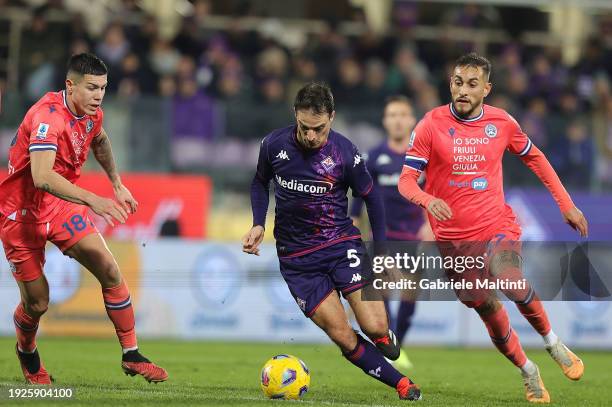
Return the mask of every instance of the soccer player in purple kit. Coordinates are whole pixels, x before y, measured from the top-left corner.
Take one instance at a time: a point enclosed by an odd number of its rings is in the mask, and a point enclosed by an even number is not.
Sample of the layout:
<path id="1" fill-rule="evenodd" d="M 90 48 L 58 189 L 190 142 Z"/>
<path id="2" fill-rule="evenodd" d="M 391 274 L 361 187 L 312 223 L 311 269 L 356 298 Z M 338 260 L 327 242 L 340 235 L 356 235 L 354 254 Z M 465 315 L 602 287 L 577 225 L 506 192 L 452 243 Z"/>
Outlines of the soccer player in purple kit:
<path id="1" fill-rule="evenodd" d="M 398 190 L 399 178 L 403 168 L 411 133 L 416 123 L 413 107 L 410 99 L 403 95 L 389 96 L 385 103 L 383 117 L 383 126 L 387 134 L 387 138 L 367 153 L 365 159 L 367 168 L 373 179 L 375 186 L 383 197 L 386 219 L 386 238 L 390 241 L 410 241 L 433 240 L 433 234 L 425 217 L 423 209 L 405 200 Z M 415 309 L 415 298 L 401 298 L 396 317 L 391 318 L 398 344 L 401 345 L 410 328 Z M 358 227 L 363 205 L 363 200 L 356 198 L 351 206 L 350 214 Z M 406 353 L 402 351 L 399 358 L 392 364 L 399 368 L 409 369 L 413 366 Z M 387 302 L 387 313 L 391 314 Z"/>
<path id="2" fill-rule="evenodd" d="M 369 217 L 374 241 L 385 241 L 385 225 L 383 204 L 357 148 L 345 137 L 330 128 L 335 115 L 333 96 L 329 87 L 320 83 L 309 83 L 298 91 L 294 104 L 296 124 L 273 131 L 262 140 L 257 168 L 251 187 L 251 201 L 253 213 L 253 226 L 243 238 L 243 252 L 257 255 L 264 236 L 265 221 L 269 200 L 269 182 L 274 180 L 276 201 L 274 234 L 281 273 L 300 309 L 336 343 L 346 359 L 374 378 L 396 389 L 400 399 L 419 400 L 422 394 L 416 384 L 396 370 L 384 357 L 394 360 L 398 358 L 400 349 L 388 327 L 387 316 L 383 301 L 362 301 L 361 290 L 371 282 L 359 269 L 351 266 L 355 259 L 364 256 L 360 232 L 348 216 L 348 188 L 365 202 Z M 337 292 L 344 296 L 354 313 L 361 329 L 375 345 L 368 341 L 352 329 Z"/>

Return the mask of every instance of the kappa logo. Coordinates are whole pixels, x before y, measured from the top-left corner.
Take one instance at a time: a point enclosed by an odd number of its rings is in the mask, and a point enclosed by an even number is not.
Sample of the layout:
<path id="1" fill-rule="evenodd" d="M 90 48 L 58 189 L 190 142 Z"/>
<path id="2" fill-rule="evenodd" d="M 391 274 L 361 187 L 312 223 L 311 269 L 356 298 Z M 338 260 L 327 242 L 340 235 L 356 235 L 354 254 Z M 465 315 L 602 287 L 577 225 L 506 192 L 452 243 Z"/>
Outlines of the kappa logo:
<path id="1" fill-rule="evenodd" d="M 280 158 L 282 160 L 290 160 L 290 159 L 286 151 L 285 150 L 281 150 L 276 156 L 276 158 Z"/>
<path id="2" fill-rule="evenodd" d="M 36 138 L 38 140 L 42 140 L 46 139 L 49 128 L 49 124 L 45 123 L 40 123 L 37 131 Z"/>
<path id="3" fill-rule="evenodd" d="M 374 370 L 375 369 L 369 370 L 369 372 L 368 373 L 372 376 L 379 378 L 381 377 L 381 366 L 379 366 Z"/>
<path id="4" fill-rule="evenodd" d="M 296 297 L 296 300 L 297 304 L 302 311 L 306 311 L 306 301 L 298 297 Z"/>
<path id="5" fill-rule="evenodd" d="M 323 160 L 321 162 L 322 166 L 324 167 L 326 171 L 330 171 L 336 164 L 331 157 L 332 156 L 328 156 Z"/>
<path id="6" fill-rule="evenodd" d="M 350 282 L 351 283 L 356 283 L 361 281 L 362 280 L 362 276 L 358 273 L 354 273 Z"/>
<path id="7" fill-rule="evenodd" d="M 356 166 L 361 163 L 362 159 L 360 155 L 358 154 L 357 153 L 354 157 L 354 163 L 353 167 L 357 167 Z"/>

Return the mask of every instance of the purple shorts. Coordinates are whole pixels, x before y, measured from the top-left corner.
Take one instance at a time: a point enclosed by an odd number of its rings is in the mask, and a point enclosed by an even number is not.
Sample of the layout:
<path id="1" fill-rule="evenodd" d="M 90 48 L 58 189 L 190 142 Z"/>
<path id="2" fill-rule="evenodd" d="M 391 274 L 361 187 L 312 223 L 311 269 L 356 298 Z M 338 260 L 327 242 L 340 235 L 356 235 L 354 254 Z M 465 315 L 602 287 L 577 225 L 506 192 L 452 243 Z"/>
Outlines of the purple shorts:
<path id="1" fill-rule="evenodd" d="M 300 308 L 307 317 L 311 317 L 319 306 L 333 291 L 337 290 L 345 296 L 371 283 L 371 278 L 364 273 L 367 257 L 360 238 L 339 243 L 301 256 L 291 257 L 280 257 L 279 260 L 281 273 L 292 295 Z M 358 262 L 355 257 L 359 258 L 359 265 L 354 265 Z"/>

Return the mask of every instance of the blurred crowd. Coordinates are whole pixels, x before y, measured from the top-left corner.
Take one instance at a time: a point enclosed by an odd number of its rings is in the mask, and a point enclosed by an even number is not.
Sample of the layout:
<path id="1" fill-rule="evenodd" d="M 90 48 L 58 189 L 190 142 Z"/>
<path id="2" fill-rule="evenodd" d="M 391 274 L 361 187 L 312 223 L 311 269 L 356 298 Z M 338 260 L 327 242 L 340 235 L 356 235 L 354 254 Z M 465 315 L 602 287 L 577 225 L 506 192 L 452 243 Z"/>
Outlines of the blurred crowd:
<path id="1" fill-rule="evenodd" d="M 398 2 L 394 5 L 392 35 L 380 35 L 371 30 L 356 35 L 343 35 L 333 20 L 325 21 L 319 32 L 295 32 L 271 20 L 258 30 L 242 29 L 240 21 L 223 30 L 206 29 L 211 12 L 211 1 L 195 0 L 192 15 L 184 18 L 176 35 L 171 38 L 162 37 L 157 19 L 141 11 L 134 1 L 125 1 L 122 11 L 109 22 L 100 37 L 91 36 L 82 17 L 75 13 L 69 22 L 51 22 L 47 17 L 54 7 L 62 7 L 61 0 L 34 10 L 31 21 L 23 33 L 20 60 L 20 89 L 32 102 L 48 89 L 59 89 L 63 86 L 64 64 L 70 53 L 92 51 L 110 66 L 108 95 L 127 100 L 153 96 L 164 98 L 170 106 L 173 160 L 175 168 L 220 157 L 218 153 L 210 154 L 210 141 L 228 140 L 224 147 L 245 145 L 292 121 L 291 103 L 298 87 L 310 80 L 324 80 L 330 84 L 335 96 L 338 114 L 349 129 L 361 122 L 368 130 L 365 137 L 380 138 L 380 114 L 385 97 L 401 92 L 413 100 L 418 115 L 448 101 L 448 77 L 455 57 L 474 48 L 475 44 L 446 37 L 416 41 L 410 33 L 420 17 L 416 3 Z M 564 65 L 559 47 L 524 46 L 512 41 L 503 45 L 490 44 L 485 52 L 493 64 L 492 80 L 494 88 L 486 103 L 506 109 L 518 119 L 524 130 L 540 148 L 544 150 L 566 184 L 579 188 L 611 188 L 612 179 L 612 16 L 596 18 L 595 33 L 587 40 L 577 64 Z M 439 27 L 491 28 L 501 26 L 494 8 L 456 5 L 439 15 Z M 517 166 L 512 182 L 521 183 L 522 166 Z M 125 23 L 125 15 L 138 16 L 140 24 Z M 363 21 L 365 16 L 356 9 L 352 20 Z"/>

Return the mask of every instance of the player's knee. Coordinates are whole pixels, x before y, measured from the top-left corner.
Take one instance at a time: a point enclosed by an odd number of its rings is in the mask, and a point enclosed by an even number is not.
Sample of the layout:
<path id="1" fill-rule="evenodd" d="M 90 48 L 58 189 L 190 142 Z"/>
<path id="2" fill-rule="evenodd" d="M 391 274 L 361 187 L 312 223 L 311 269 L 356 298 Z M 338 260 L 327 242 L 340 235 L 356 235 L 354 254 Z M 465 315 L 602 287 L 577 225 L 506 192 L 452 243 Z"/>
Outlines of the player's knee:
<path id="1" fill-rule="evenodd" d="M 348 325 L 345 327 L 331 327 L 325 330 L 330 339 L 340 347 L 341 351 L 345 353 L 349 352 L 355 348 L 357 344 L 357 338 L 355 333 Z"/>
<path id="2" fill-rule="evenodd" d="M 121 276 L 118 265 L 113 259 L 109 259 L 104 261 L 99 265 L 98 276 L 102 285 L 106 287 L 111 287 L 119 285 L 121 282 Z"/>
<path id="3" fill-rule="evenodd" d="M 474 307 L 478 314 L 482 316 L 489 315 L 495 313 L 501 307 L 501 303 L 494 297 L 489 298 L 480 304 Z"/>
<path id="4" fill-rule="evenodd" d="M 518 252 L 510 250 L 502 250 L 494 255 L 489 266 L 492 276 L 496 277 L 513 270 L 520 270 L 522 266 L 522 258 Z"/>
<path id="5" fill-rule="evenodd" d="M 385 319 L 380 319 L 371 322 L 365 326 L 360 327 L 363 331 L 370 339 L 375 340 L 384 337 L 388 335 L 388 330 L 389 330 L 387 322 Z"/>
<path id="6" fill-rule="evenodd" d="M 44 314 L 47 310 L 49 301 L 48 297 L 44 297 L 35 300 L 31 300 L 25 303 L 25 308 L 27 313 L 32 316 L 39 317 Z"/>

